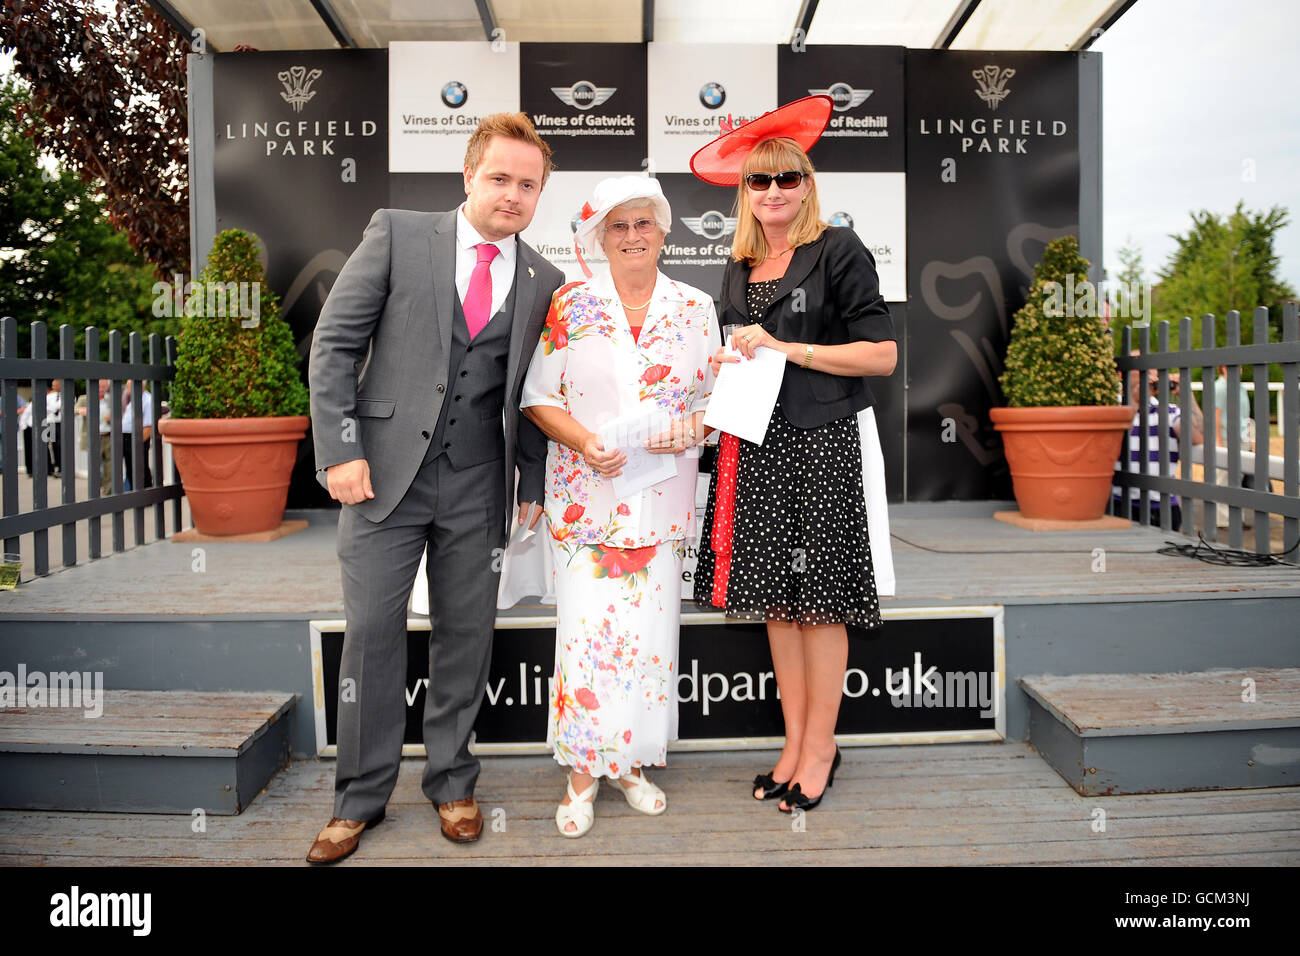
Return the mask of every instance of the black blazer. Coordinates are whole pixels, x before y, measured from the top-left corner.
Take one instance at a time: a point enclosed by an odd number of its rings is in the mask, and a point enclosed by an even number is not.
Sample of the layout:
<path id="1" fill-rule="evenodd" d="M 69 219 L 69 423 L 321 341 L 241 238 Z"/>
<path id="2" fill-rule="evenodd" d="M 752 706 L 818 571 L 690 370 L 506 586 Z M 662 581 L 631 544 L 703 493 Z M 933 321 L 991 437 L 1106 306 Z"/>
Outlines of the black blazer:
<path id="1" fill-rule="evenodd" d="M 816 241 L 797 247 L 760 324 L 779 341 L 834 346 L 857 341 L 896 341 L 892 318 L 880 291 L 874 259 L 853 229 L 829 226 Z M 837 375 L 799 367 L 796 363 L 787 363 L 778 399 L 782 411 L 789 422 L 799 428 L 813 428 L 857 412 L 875 403 L 865 377 Z M 745 295 L 751 267 L 729 260 L 723 273 L 721 326 L 752 324 Z"/>

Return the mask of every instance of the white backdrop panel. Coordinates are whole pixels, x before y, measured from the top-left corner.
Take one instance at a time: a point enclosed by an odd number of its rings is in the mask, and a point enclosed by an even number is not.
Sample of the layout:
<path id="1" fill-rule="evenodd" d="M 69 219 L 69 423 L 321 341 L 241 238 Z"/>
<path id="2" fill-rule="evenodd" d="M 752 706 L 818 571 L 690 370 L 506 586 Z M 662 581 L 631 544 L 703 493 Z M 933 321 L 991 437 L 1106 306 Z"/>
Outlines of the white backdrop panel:
<path id="1" fill-rule="evenodd" d="M 648 57 L 649 152 L 657 172 L 690 172 L 689 162 L 691 155 L 719 134 L 718 121 L 730 114 L 738 124 L 774 109 L 777 105 L 777 48 L 773 45 L 713 45 L 650 43 Z"/>
<path id="2" fill-rule="evenodd" d="M 395 42 L 389 45 L 389 172 L 444 172 L 461 170 L 467 141 L 482 117 L 498 111 L 519 111 L 519 43 L 504 43 L 497 52 L 485 44 L 450 42 Z"/>

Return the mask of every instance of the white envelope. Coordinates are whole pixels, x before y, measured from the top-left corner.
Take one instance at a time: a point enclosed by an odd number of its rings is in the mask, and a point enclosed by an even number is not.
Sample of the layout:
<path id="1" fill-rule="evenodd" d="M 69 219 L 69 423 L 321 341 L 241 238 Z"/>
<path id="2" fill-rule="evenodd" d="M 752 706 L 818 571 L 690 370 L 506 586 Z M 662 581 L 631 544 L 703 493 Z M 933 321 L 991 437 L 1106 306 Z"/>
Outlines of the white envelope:
<path id="1" fill-rule="evenodd" d="M 707 425 L 757 444 L 761 445 L 779 394 L 787 360 L 782 352 L 765 347 L 756 348 L 754 359 L 747 359 L 729 344 L 728 353 L 739 357 L 741 362 L 723 364 L 717 377 L 703 421 Z"/>

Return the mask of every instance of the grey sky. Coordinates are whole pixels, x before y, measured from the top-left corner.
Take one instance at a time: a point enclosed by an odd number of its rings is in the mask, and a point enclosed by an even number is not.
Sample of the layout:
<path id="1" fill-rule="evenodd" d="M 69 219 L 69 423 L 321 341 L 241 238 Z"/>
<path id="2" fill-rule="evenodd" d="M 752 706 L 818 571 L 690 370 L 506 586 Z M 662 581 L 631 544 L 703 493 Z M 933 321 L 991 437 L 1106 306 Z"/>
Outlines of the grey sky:
<path id="1" fill-rule="evenodd" d="M 1188 231 L 1192 209 L 1228 213 L 1240 199 L 1253 211 L 1281 204 L 1289 209 L 1291 223 L 1278 234 L 1280 276 L 1300 291 L 1300 99 L 1294 74 L 1294 42 L 1300 27 L 1300 4 L 1293 0 L 1140 0 L 1091 48 L 1103 52 L 1104 222 L 1105 265 L 1113 275 L 1119 270 L 1118 252 L 1129 235 L 1141 249 L 1149 280 L 1175 248 L 1168 234 Z M 1244 178 L 1253 161 L 1254 182 Z"/>

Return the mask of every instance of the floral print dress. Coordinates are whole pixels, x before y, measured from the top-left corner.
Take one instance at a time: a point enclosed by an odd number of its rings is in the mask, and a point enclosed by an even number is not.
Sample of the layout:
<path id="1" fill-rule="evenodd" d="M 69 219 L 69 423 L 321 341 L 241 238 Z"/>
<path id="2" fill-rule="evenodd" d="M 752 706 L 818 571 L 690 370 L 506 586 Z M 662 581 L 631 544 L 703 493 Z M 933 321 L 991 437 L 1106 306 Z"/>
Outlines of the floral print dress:
<path id="1" fill-rule="evenodd" d="M 592 776 L 622 776 L 637 766 L 665 765 L 667 745 L 677 734 L 676 675 L 684 541 L 694 533 L 698 450 L 677 454 L 677 475 L 630 496 L 618 497 L 611 480 L 600 477 L 578 451 L 551 440 L 548 447 L 545 506 L 556 577 L 556 663 L 551 689 L 548 740 L 558 763 Z M 585 282 L 575 282 L 557 289 L 524 385 L 521 406 L 548 405 L 563 408 L 589 431 L 634 412 L 655 409 L 678 420 L 705 408 L 714 383 L 708 359 L 721 344 L 715 309 L 709 295 L 659 274 L 640 338 L 633 336 L 608 272 Z"/>

